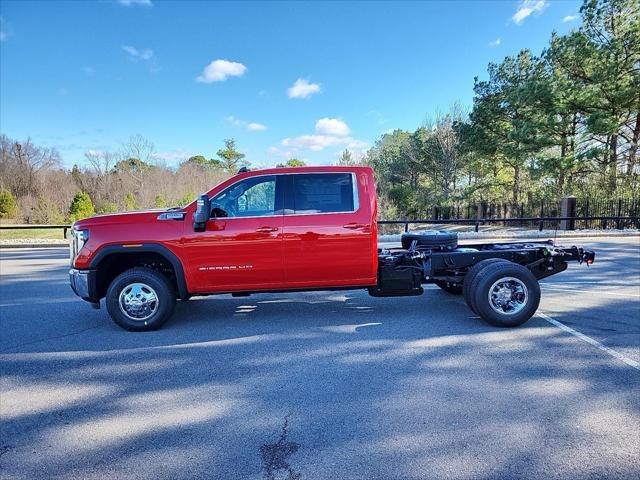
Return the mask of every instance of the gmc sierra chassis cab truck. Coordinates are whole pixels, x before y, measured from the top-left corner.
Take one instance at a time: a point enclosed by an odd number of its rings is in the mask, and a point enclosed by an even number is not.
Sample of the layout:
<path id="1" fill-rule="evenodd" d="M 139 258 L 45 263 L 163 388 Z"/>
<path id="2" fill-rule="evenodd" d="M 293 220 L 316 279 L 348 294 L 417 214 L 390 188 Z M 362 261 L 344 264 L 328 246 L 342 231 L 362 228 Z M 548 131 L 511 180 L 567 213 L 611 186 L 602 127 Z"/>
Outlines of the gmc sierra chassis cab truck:
<path id="1" fill-rule="evenodd" d="M 515 327 L 525 322 L 536 312 L 540 299 L 539 280 L 565 270 L 569 261 L 593 263 L 595 253 L 576 247 L 559 247 L 550 242 L 483 243 L 458 246 L 456 234 L 434 231 L 408 233 L 402 236 L 402 248 L 379 248 L 377 241 L 377 205 L 373 172 L 369 167 L 296 167 L 242 172 L 220 184 L 185 207 L 97 216 L 75 222 L 72 229 L 70 283 L 75 293 L 98 309 L 102 298 L 111 317 L 122 328 L 132 331 L 145 331 L 160 328 L 172 314 L 177 298 L 185 302 L 192 296 L 229 293 L 235 296 L 246 296 L 253 293 L 313 290 L 366 289 L 374 297 L 422 295 L 423 284 L 434 283 L 450 294 L 461 294 L 474 312 L 490 324 L 501 327 Z"/>

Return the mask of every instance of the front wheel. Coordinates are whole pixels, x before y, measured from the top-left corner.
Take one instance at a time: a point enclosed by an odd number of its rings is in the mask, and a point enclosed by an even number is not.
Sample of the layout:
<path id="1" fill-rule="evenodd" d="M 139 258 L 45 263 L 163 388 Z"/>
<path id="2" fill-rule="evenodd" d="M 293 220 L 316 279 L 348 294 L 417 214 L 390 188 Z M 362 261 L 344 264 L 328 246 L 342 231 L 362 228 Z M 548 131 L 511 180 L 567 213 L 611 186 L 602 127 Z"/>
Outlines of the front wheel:
<path id="1" fill-rule="evenodd" d="M 541 295 L 538 281 L 535 277 L 526 267 L 510 262 L 501 262 L 488 265 L 478 273 L 473 283 L 472 295 L 477 314 L 490 324 L 499 327 L 513 327 L 521 325 L 534 315 L 538 307 Z"/>
<path id="2" fill-rule="evenodd" d="M 148 268 L 133 268 L 118 275 L 111 283 L 106 294 L 106 307 L 113 321 L 121 327 L 130 331 L 148 331 L 160 328 L 170 317 L 174 310 L 176 299 L 171 285 L 166 277 L 161 273 Z"/>

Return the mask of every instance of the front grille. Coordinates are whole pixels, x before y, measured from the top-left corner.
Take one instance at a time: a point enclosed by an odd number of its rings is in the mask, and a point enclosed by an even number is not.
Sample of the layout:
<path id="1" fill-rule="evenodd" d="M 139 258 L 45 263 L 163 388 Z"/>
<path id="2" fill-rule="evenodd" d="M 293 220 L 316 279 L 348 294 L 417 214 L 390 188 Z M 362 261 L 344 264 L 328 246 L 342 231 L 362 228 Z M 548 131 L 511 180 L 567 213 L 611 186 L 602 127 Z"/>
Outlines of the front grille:
<path id="1" fill-rule="evenodd" d="M 79 249 L 79 237 L 78 233 L 74 230 L 72 230 L 69 240 L 70 244 L 70 263 L 73 268 L 74 264 L 74 261 L 78 253 Z"/>

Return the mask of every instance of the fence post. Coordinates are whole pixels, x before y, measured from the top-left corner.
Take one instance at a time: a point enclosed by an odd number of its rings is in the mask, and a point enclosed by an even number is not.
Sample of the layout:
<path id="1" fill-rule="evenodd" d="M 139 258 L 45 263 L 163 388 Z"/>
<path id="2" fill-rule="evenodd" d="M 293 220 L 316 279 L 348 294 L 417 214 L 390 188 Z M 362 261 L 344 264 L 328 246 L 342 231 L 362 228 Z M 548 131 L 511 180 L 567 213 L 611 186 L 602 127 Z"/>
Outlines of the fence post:
<path id="1" fill-rule="evenodd" d="M 539 231 L 543 231 L 544 227 L 544 220 L 541 218 L 539 222 Z"/>
<path id="2" fill-rule="evenodd" d="M 561 217 L 576 217 L 576 197 L 572 196 L 566 196 L 562 198 L 561 207 Z M 560 221 L 560 230 L 575 230 L 575 219 L 571 218 L 573 219 L 568 220 L 564 219 Z"/>
<path id="3" fill-rule="evenodd" d="M 589 217 L 590 210 L 589 209 L 590 205 L 589 202 L 589 198 L 586 198 L 584 214 L 585 220 L 584 224 L 584 228 L 586 229 L 590 228 L 591 222 L 590 222 L 585 218 Z"/>
<path id="4" fill-rule="evenodd" d="M 620 220 L 622 209 L 622 201 L 621 197 L 618 201 L 617 217 L 618 217 L 616 221 L 617 223 L 617 228 L 618 230 L 622 230 L 623 228 L 621 218 Z"/>

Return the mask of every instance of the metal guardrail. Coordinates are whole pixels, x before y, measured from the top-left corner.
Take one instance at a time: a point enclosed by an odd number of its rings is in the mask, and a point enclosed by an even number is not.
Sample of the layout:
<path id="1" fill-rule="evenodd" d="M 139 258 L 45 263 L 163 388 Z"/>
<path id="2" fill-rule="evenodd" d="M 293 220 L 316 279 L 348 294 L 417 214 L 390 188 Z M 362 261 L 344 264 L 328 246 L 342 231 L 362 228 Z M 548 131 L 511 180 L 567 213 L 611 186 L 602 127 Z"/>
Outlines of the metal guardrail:
<path id="1" fill-rule="evenodd" d="M 404 225 L 404 232 L 408 232 L 408 228 L 410 224 L 422 224 L 443 225 L 448 224 L 469 225 L 473 225 L 475 232 L 479 232 L 479 226 L 493 223 L 506 225 L 509 223 L 518 223 L 522 224 L 526 223 L 537 224 L 539 231 L 543 231 L 545 223 L 566 221 L 569 224 L 567 230 L 575 230 L 575 222 L 582 221 L 601 221 L 603 230 L 608 228 L 609 222 L 615 222 L 616 228 L 620 230 L 624 229 L 624 221 L 630 221 L 638 225 L 640 217 L 634 216 L 628 216 L 624 217 L 616 216 L 597 216 L 587 217 L 581 216 L 579 217 L 536 217 L 514 218 L 465 219 L 442 219 L 438 220 L 432 219 L 404 220 L 379 220 L 378 225 Z"/>
<path id="2" fill-rule="evenodd" d="M 475 232 L 479 232 L 479 227 L 489 224 L 501 224 L 506 225 L 510 223 L 523 223 L 537 224 L 539 232 L 543 230 L 545 223 L 566 221 L 569 224 L 567 230 L 575 230 L 575 222 L 582 221 L 601 221 L 603 230 L 608 228 L 609 222 L 614 222 L 617 229 L 621 230 L 624 229 L 624 222 L 629 221 L 639 226 L 640 217 L 634 216 L 595 216 L 587 217 L 581 216 L 577 217 L 540 217 L 506 218 L 466 219 L 442 219 L 438 220 L 432 219 L 398 220 L 379 220 L 378 225 L 403 225 L 405 232 L 408 232 L 410 224 L 420 224 L 443 225 L 449 224 L 456 225 L 473 225 Z M 70 225 L 35 225 L 28 224 L 24 225 L 0 225 L 0 230 L 18 230 L 41 229 L 63 229 L 63 239 L 71 227 Z"/>
<path id="3" fill-rule="evenodd" d="M 0 230 L 21 230 L 44 229 L 63 229 L 63 238 L 67 239 L 67 231 L 72 227 L 69 225 L 38 225 L 26 224 L 24 225 L 0 225 Z"/>

